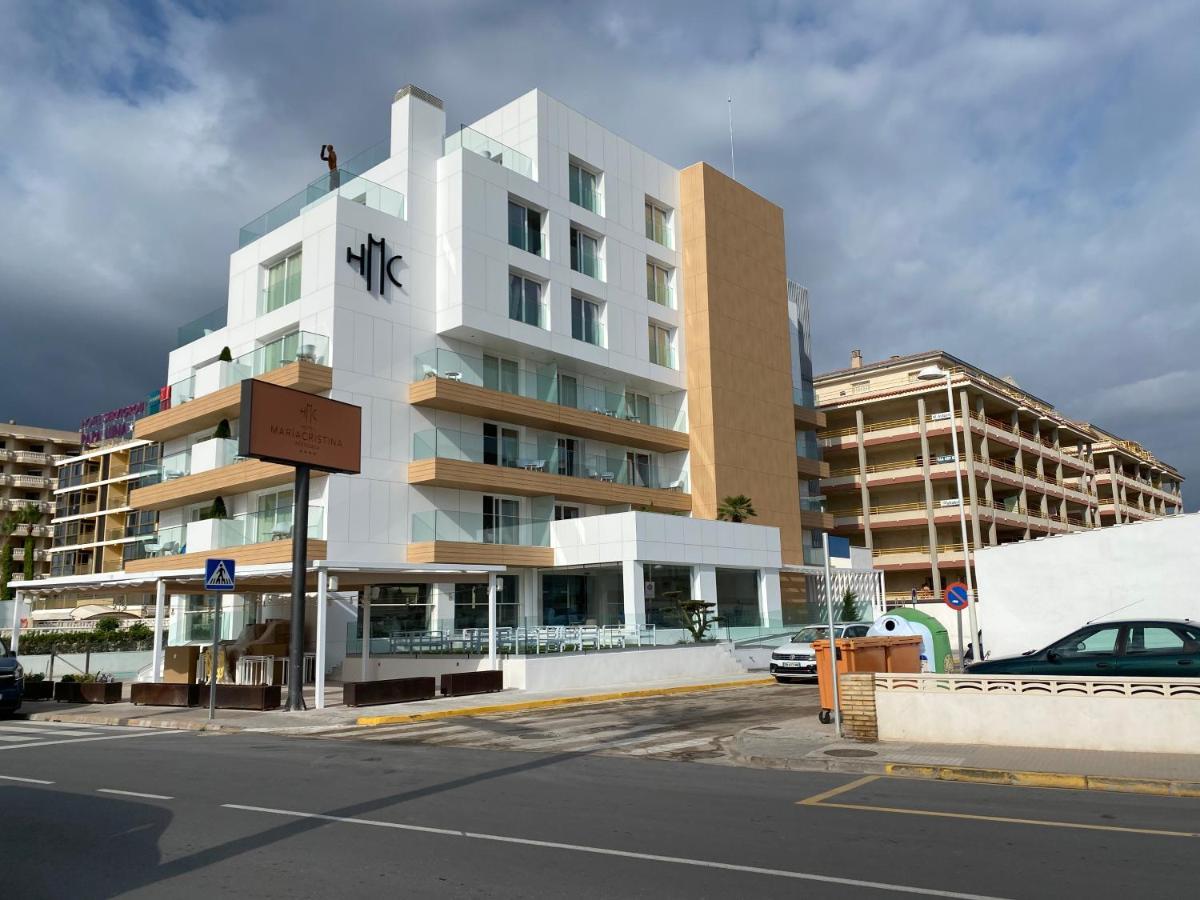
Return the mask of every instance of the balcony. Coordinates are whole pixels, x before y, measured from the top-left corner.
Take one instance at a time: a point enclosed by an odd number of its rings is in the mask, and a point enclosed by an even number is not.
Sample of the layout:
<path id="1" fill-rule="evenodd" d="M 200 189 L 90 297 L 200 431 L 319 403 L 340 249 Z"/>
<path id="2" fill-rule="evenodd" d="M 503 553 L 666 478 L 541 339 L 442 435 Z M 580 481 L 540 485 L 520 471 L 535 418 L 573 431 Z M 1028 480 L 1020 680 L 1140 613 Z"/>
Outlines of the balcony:
<path id="1" fill-rule="evenodd" d="M 45 490 L 49 489 L 54 486 L 54 480 L 48 477 L 16 474 L 11 476 L 10 479 L 12 486 L 19 488 Z"/>
<path id="2" fill-rule="evenodd" d="M 293 535 L 292 508 L 263 511 L 222 519 L 207 519 L 176 526 L 158 528 L 157 532 L 125 545 L 124 556 L 127 571 L 146 571 L 161 568 L 185 568 L 203 565 L 203 559 L 218 550 L 244 564 L 290 561 Z M 324 554 L 324 508 L 310 505 L 307 532 L 310 556 L 316 551 Z"/>
<path id="3" fill-rule="evenodd" d="M 444 138 L 444 153 L 449 154 L 460 149 L 471 152 L 500 165 L 529 179 L 533 180 L 533 162 L 528 156 L 463 124 L 457 131 Z"/>
<path id="4" fill-rule="evenodd" d="M 658 511 L 690 511 L 691 503 L 683 473 L 622 455 L 620 451 L 590 455 L 559 450 L 553 441 L 538 445 L 500 439 L 494 448 L 480 434 L 444 429 L 432 429 L 414 434 L 413 462 L 409 467 L 409 484 L 452 487 L 457 489 L 531 496 L 552 496 L 576 502 L 607 505 L 628 504 L 649 507 Z"/>
<path id="5" fill-rule="evenodd" d="M 825 531 L 834 530 L 834 516 L 825 510 L 825 499 L 821 497 L 801 497 L 799 501 L 800 505 L 800 519 L 803 527 Z"/>
<path id="6" fill-rule="evenodd" d="M 33 465 L 50 465 L 52 461 L 51 455 L 44 452 L 24 450 L 16 450 L 12 452 L 12 460 L 18 463 Z"/>
<path id="7" fill-rule="evenodd" d="M 552 566 L 554 561 L 553 551 L 549 546 L 550 521 L 506 516 L 484 516 L 478 513 L 430 510 L 412 514 L 411 520 L 411 543 L 408 549 L 408 562 L 452 562 L 470 564 L 497 564 L 541 567 Z"/>
<path id="8" fill-rule="evenodd" d="M 244 247 L 283 225 L 299 217 L 305 209 L 336 195 L 400 219 L 405 219 L 405 199 L 403 194 L 368 180 L 344 167 L 325 174 L 311 182 L 302 190 L 241 228 L 239 234 L 239 248 Z"/>
<path id="9" fill-rule="evenodd" d="M 665 452 L 688 449 L 686 414 L 682 392 L 678 393 L 675 405 L 615 382 L 596 387 L 584 384 L 584 376 L 560 368 L 556 361 L 539 366 L 536 371 L 497 357 L 482 357 L 436 348 L 416 356 L 409 402 L 489 418 L 503 411 L 506 421 L 603 440 L 605 435 L 628 437 L 631 444 Z M 514 402 L 507 397 L 525 398 L 535 403 Z M 462 406 L 472 405 L 481 412 L 471 412 Z M 436 398 L 444 394 L 447 398 L 441 406 Z M 509 418 L 509 412 L 524 418 Z"/>
<path id="10" fill-rule="evenodd" d="M 17 511 L 30 506 L 34 507 L 44 514 L 52 513 L 54 510 L 54 504 L 48 501 L 44 501 L 23 499 L 9 499 L 0 501 L 0 508 L 4 508 L 12 511 Z"/>
<path id="11" fill-rule="evenodd" d="M 135 489 L 130 495 L 129 506 L 141 510 L 159 510 L 212 500 L 219 496 L 234 495 L 286 484 L 293 480 L 294 470 L 289 466 L 247 459 L 219 468 L 193 474 L 182 474 L 161 483 Z"/>
<path id="12" fill-rule="evenodd" d="M 178 327 L 177 333 L 176 348 L 181 347 L 225 327 L 227 323 L 227 311 L 226 304 L 222 305 L 187 323 Z"/>
<path id="13" fill-rule="evenodd" d="M 258 377 L 296 361 L 303 361 L 322 366 L 327 365 L 329 342 L 326 336 L 297 330 L 282 336 L 243 354 L 229 362 L 219 360 L 204 366 L 194 374 L 171 385 L 171 408 L 176 408 L 199 397 L 236 384 L 247 378 Z"/>
<path id="14" fill-rule="evenodd" d="M 162 442 L 215 428 L 222 419 L 235 419 L 239 415 L 241 394 L 240 383 L 234 383 L 193 400 L 140 420 L 135 425 L 135 438 Z M 292 387 L 311 393 L 326 393 L 332 388 L 332 370 L 324 365 L 301 358 L 282 361 L 279 366 L 254 376 L 277 385 Z"/>

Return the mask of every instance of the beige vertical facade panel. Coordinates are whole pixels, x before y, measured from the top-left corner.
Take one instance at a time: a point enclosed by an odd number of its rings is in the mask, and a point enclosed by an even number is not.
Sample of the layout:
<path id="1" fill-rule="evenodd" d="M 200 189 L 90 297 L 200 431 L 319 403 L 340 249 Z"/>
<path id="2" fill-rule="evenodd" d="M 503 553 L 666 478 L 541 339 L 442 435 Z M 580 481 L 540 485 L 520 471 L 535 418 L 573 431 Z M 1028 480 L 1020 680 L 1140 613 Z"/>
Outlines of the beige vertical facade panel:
<path id="1" fill-rule="evenodd" d="M 752 498 L 757 514 L 754 523 L 779 527 L 784 562 L 802 564 L 803 555 L 787 311 L 786 258 L 782 210 L 706 164 L 699 163 L 682 171 L 680 179 L 680 212 L 683 220 L 682 263 L 689 426 L 691 434 L 691 480 L 693 516 L 714 519 L 722 497 L 743 493 Z"/>

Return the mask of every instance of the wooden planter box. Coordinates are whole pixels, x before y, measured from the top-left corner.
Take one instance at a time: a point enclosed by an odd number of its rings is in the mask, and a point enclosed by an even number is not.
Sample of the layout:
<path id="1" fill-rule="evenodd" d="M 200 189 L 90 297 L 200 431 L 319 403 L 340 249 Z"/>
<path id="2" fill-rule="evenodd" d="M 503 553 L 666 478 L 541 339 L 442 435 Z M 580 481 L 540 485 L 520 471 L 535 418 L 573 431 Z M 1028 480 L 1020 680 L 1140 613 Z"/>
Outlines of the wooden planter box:
<path id="1" fill-rule="evenodd" d="M 435 678 L 430 676 L 388 679 L 362 682 L 348 682 L 343 684 L 343 702 L 351 707 L 431 699 L 435 697 Z"/>
<path id="2" fill-rule="evenodd" d="M 191 707 L 199 705 L 199 685 L 182 683 L 134 683 L 131 687 L 131 701 L 138 705 L 181 707 Z"/>
<path id="3" fill-rule="evenodd" d="M 118 682 L 102 683 L 95 682 L 89 683 L 59 681 L 54 684 L 54 700 L 61 702 L 88 703 L 101 704 L 121 702 L 122 683 Z"/>
<path id="4" fill-rule="evenodd" d="M 216 694 L 216 708 L 223 709 L 267 710 L 281 707 L 281 685 L 244 685 L 218 684 Z M 209 706 L 209 686 L 205 684 L 193 685 L 197 690 L 198 706 Z"/>
<path id="5" fill-rule="evenodd" d="M 472 672 L 446 673 L 441 675 L 441 692 L 443 696 L 459 696 L 490 692 L 497 692 L 503 690 L 503 674 L 501 670 L 484 670 Z"/>
<path id="6" fill-rule="evenodd" d="M 54 682 L 44 680 L 40 681 L 32 681 L 26 680 L 24 683 L 23 696 L 23 700 L 27 701 L 46 700 L 53 699 L 54 689 Z"/>

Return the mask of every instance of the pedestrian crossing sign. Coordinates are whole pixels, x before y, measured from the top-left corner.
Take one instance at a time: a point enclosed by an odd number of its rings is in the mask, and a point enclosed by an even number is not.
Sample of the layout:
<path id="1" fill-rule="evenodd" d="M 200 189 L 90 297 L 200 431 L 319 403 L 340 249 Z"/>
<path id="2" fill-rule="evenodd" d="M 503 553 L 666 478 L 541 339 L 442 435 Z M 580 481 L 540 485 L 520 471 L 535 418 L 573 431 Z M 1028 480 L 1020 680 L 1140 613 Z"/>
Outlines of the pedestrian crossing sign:
<path id="1" fill-rule="evenodd" d="M 235 561 L 231 559 L 225 559 L 209 558 L 205 562 L 204 591 L 233 591 L 235 587 Z"/>

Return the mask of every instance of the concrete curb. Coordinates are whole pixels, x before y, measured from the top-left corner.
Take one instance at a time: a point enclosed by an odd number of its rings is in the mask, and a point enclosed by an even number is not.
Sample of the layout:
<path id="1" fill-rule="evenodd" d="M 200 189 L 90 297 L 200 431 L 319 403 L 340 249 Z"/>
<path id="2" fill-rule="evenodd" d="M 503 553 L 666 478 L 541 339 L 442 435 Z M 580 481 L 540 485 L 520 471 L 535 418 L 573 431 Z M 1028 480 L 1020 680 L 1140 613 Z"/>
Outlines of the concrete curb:
<path id="1" fill-rule="evenodd" d="M 245 730 L 242 726 L 227 723 L 185 720 L 151 719 L 117 716 L 80 718 L 82 717 L 48 712 L 29 714 L 28 721 L 46 721 L 78 725 L 82 727 L 90 726 L 124 726 L 193 731 L 236 733 Z"/>
<path id="2" fill-rule="evenodd" d="M 1200 798 L 1200 783 L 1165 779 L 1149 779 L 1048 772 L 1017 771 L 963 767 L 924 765 L 901 763 L 883 763 L 883 774 L 897 777 L 916 778 L 949 781 L 1077 790 L 1101 791 L 1195 798 Z"/>
<path id="3" fill-rule="evenodd" d="M 396 724 L 406 724 L 446 718 L 519 711 L 664 696 L 706 691 L 774 685 L 774 677 L 732 682 L 719 682 L 576 696 L 457 708 L 418 713 L 358 717 L 356 724 L 360 726 L 376 726 Z"/>

